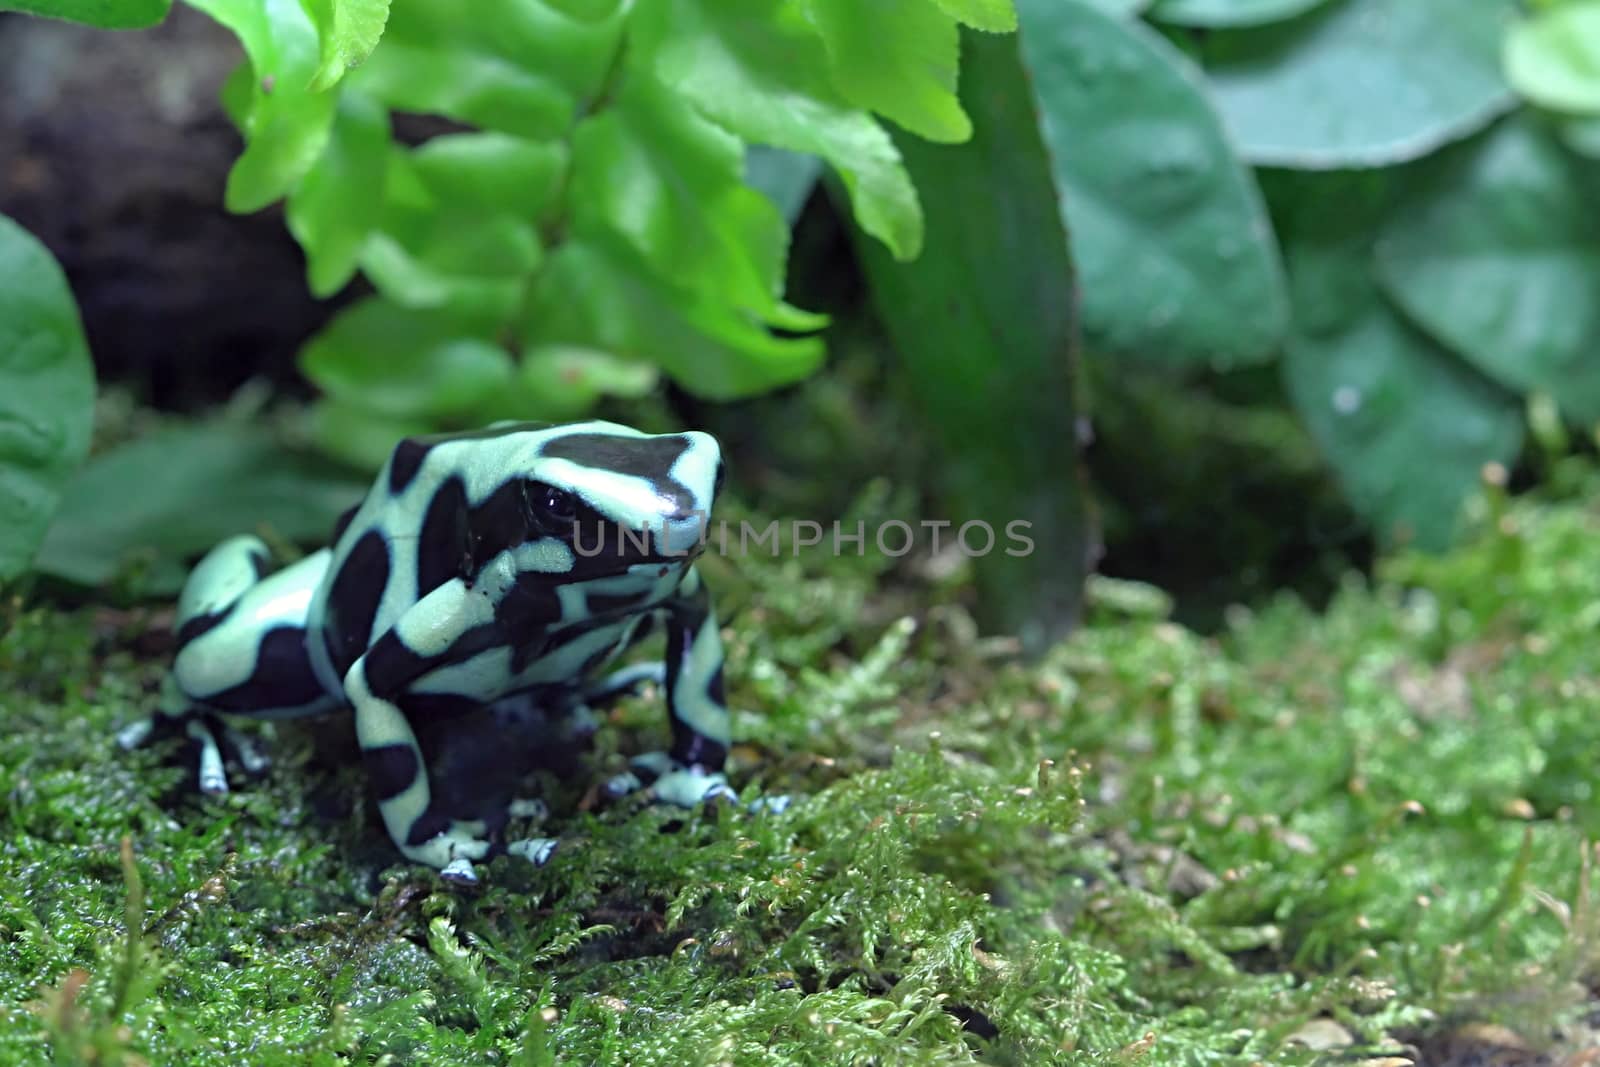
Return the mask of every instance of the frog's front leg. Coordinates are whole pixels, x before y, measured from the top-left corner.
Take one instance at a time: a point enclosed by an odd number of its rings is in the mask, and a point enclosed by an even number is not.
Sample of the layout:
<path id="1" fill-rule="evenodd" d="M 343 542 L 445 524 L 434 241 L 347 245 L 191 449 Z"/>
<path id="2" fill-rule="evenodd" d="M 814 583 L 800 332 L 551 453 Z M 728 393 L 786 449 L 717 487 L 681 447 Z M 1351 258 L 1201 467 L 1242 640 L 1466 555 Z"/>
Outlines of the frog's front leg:
<path id="1" fill-rule="evenodd" d="M 724 656 L 717 619 L 707 589 L 696 570 L 688 570 L 674 597 L 664 605 L 667 625 L 666 694 L 673 747 L 668 752 L 646 753 L 632 760 L 630 771 L 611 780 L 607 789 L 614 795 L 622 795 L 648 785 L 657 799 L 680 807 L 691 807 L 703 801 L 736 798 L 723 773 L 731 737 L 730 716 L 726 706 L 723 677 Z"/>
<path id="2" fill-rule="evenodd" d="M 354 711 L 358 739 L 386 828 L 395 845 L 408 859 L 438 868 L 446 879 L 469 883 L 478 880 L 472 865 L 499 850 L 485 836 L 485 822 L 459 822 L 440 812 L 434 803 L 428 768 L 411 723 L 398 703 L 409 686 L 428 673 L 447 664 L 462 662 L 496 646 L 499 633 L 491 600 L 456 577 L 418 601 L 351 666 L 344 679 L 345 693 Z M 537 839 L 505 845 L 505 851 L 523 855 L 538 864 L 546 863 L 556 844 L 550 839 Z"/>

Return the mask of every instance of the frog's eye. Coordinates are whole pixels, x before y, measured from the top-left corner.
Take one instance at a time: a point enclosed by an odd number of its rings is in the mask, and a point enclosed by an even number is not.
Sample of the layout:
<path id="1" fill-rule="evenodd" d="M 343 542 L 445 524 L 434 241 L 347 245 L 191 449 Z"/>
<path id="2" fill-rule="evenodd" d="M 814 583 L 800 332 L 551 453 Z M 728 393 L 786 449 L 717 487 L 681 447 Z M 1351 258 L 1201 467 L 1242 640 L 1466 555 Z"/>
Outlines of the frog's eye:
<path id="1" fill-rule="evenodd" d="M 572 494 L 551 486 L 540 486 L 534 494 L 534 505 L 539 516 L 550 523 L 559 524 L 569 523 L 577 516 L 578 506 L 576 497 Z"/>

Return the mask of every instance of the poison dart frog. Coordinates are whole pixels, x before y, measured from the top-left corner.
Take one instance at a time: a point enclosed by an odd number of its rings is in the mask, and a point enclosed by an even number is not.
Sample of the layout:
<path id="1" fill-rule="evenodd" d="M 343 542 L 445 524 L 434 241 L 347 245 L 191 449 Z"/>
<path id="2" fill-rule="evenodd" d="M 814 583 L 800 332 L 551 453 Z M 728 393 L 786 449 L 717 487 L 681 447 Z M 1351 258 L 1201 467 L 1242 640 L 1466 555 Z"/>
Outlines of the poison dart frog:
<path id="1" fill-rule="evenodd" d="M 178 649 L 155 714 L 119 734 L 123 747 L 138 746 L 161 727 L 185 733 L 199 748 L 199 788 L 210 795 L 228 792 L 222 749 L 228 747 L 248 773 L 265 769 L 265 757 L 221 716 L 269 719 L 349 711 L 385 828 L 402 854 L 456 882 L 477 882 L 474 864 L 505 851 L 543 865 L 559 843 L 550 837 L 505 841 L 507 821 L 541 807 L 496 786 L 485 796 L 471 767 L 430 760 L 419 740 L 470 723 L 484 751 L 501 746 L 495 724 L 568 721 L 653 679 L 664 688 L 672 740 L 670 751 L 640 755 L 605 787 L 615 797 L 649 786 L 657 800 L 684 807 L 734 797 L 723 773 L 730 737 L 719 629 L 708 591 L 694 565 L 725 472 L 719 444 L 704 432 L 648 434 L 614 423 L 591 421 L 572 424 L 499 423 L 481 431 L 410 437 L 396 445 L 365 497 L 338 521 L 330 546 L 274 571 L 264 541 L 245 535 L 222 542 L 200 561 L 187 580 L 176 611 Z M 656 624 L 666 627 L 665 662 L 600 671 Z"/>

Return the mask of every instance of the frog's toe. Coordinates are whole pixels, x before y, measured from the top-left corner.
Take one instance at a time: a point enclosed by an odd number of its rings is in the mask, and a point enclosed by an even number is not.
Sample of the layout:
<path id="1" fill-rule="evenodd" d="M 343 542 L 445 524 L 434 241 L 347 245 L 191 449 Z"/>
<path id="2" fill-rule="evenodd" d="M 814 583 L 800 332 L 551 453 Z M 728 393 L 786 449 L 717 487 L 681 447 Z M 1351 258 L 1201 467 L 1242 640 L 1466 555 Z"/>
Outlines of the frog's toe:
<path id="1" fill-rule="evenodd" d="M 440 869 L 439 875 L 442 880 L 458 885 L 475 886 L 479 884 L 479 878 L 471 860 L 461 857 L 452 860 Z"/>
<path id="2" fill-rule="evenodd" d="M 508 806 L 508 814 L 514 818 L 523 818 L 541 822 L 549 817 L 549 808 L 545 801 L 539 798 L 518 798 L 511 801 Z"/>
<path id="3" fill-rule="evenodd" d="M 607 798 L 614 800 L 629 796 L 643 788 L 644 783 L 638 775 L 631 771 L 627 771 L 613 776 L 607 780 L 602 788 Z"/>
<path id="4" fill-rule="evenodd" d="M 719 772 L 713 773 L 696 766 L 678 768 L 662 775 L 653 783 L 652 790 L 656 800 L 682 808 L 692 808 L 702 803 L 718 804 L 737 801 L 737 795 L 728 784 L 724 775 Z"/>
<path id="5" fill-rule="evenodd" d="M 117 745 L 125 751 L 131 751 L 145 744 L 153 736 L 157 724 L 155 716 L 148 716 L 124 727 L 116 733 L 115 738 Z"/>
<path id="6" fill-rule="evenodd" d="M 252 738 L 235 729 L 219 722 L 215 729 L 220 733 L 222 741 L 248 776 L 257 777 L 264 775 L 271 766 L 271 761 Z"/>
<path id="7" fill-rule="evenodd" d="M 547 864 L 561 842 L 554 838 L 530 838 L 510 842 L 507 846 L 507 854 L 520 856 L 528 860 L 536 867 L 541 867 Z"/>
<path id="8" fill-rule="evenodd" d="M 190 719 L 186 725 L 186 735 L 199 746 L 198 786 L 201 792 L 212 797 L 226 795 L 229 790 L 220 750 L 215 735 L 208 724 L 199 719 Z"/>
<path id="9" fill-rule="evenodd" d="M 755 815 L 780 813 L 788 809 L 794 799 L 787 795 L 760 796 L 749 803 L 747 810 Z"/>

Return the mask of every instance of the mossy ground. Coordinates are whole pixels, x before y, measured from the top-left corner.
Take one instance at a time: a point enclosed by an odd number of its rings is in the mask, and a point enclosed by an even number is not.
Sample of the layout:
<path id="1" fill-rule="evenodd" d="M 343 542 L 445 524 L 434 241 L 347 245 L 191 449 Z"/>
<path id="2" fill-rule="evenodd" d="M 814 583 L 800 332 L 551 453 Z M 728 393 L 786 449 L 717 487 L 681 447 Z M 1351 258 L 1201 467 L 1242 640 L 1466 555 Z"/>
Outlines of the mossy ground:
<path id="1" fill-rule="evenodd" d="M 783 814 L 705 818 L 652 809 L 587 810 L 582 779 L 556 786 L 556 826 L 573 843 L 543 870 L 497 860 L 480 892 L 459 892 L 396 860 L 372 818 L 358 766 L 315 753 L 349 751 L 340 727 L 279 726 L 271 775 L 219 803 L 191 797 L 171 751 L 120 753 L 112 729 L 148 708 L 161 667 L 158 613 L 60 610 L 16 601 L 0 608 L 0 827 L 0 1063 L 197 1064 L 473 1063 L 1299 1063 L 1326 1056 L 1303 1046 L 1308 1020 L 1334 1019 L 1342 1058 L 1441 1055 L 1438 1037 L 1475 1022 L 1557 1057 L 1574 1046 L 1600 958 L 1600 923 L 1587 881 L 1586 842 L 1600 831 L 1594 788 L 1600 728 L 1593 634 L 1600 623 L 1600 509 L 1572 492 L 1565 501 L 1488 501 L 1473 542 L 1445 559 L 1392 558 L 1373 582 L 1351 580 L 1320 615 L 1284 599 L 1204 638 L 1164 620 L 1150 590 L 1102 584 L 1091 624 L 1040 665 L 1013 664 L 1003 643 L 976 641 L 960 608 L 922 595 L 913 627 L 865 563 L 746 560 L 714 577 L 731 603 L 731 692 L 738 714 L 737 783 L 798 798 Z M 660 705 L 646 697 L 619 708 L 593 756 L 596 777 L 626 751 L 660 744 Z"/>

